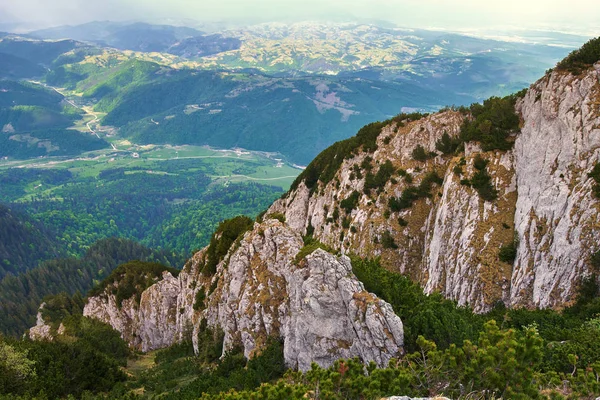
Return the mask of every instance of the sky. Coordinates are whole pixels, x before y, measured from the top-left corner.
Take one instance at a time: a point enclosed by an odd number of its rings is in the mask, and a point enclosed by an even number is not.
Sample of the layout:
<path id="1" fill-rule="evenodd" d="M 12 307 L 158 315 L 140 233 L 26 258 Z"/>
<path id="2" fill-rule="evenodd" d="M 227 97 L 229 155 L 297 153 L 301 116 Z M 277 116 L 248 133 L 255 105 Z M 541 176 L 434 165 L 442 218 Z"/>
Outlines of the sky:
<path id="1" fill-rule="evenodd" d="M 132 20 L 191 19 L 201 21 L 233 21 L 237 23 L 249 23 L 317 19 L 323 19 L 351 21 L 364 19 L 383 20 L 405 27 L 454 29 L 501 27 L 511 26 L 535 29 L 544 27 L 555 30 L 573 29 L 582 31 L 597 28 L 600 20 L 600 5 L 597 0 L 505 0 L 499 1 L 469 0 L 217 0 L 5 0 L 0 0 L 0 23 L 19 23 L 22 27 L 37 28 L 69 24 L 73 25 L 96 20 Z"/>

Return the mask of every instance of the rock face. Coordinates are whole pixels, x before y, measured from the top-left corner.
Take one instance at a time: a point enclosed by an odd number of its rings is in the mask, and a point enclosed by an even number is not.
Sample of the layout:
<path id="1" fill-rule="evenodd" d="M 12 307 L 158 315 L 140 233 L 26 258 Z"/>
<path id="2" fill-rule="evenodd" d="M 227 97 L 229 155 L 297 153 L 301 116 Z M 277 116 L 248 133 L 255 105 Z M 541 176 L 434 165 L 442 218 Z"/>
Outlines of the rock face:
<path id="1" fill-rule="evenodd" d="M 36 319 L 36 325 L 30 328 L 28 335 L 31 340 L 42 340 L 51 341 L 55 339 L 55 335 L 60 335 L 64 334 L 65 330 L 65 326 L 61 322 L 58 328 L 53 331 L 52 326 L 47 323 L 44 319 L 42 315 L 42 310 L 46 305 L 46 303 L 42 303 L 39 308 Z"/>
<path id="2" fill-rule="evenodd" d="M 268 212 L 283 213 L 289 226 L 303 234 L 310 228 L 316 238 L 343 253 L 353 253 L 366 257 L 380 256 L 387 268 L 410 276 L 430 293 L 436 291 L 480 312 L 487 311 L 499 300 L 512 307 L 564 307 L 573 301 L 582 278 L 591 274 L 589 256 L 600 247 L 600 203 L 592 194 L 593 180 L 587 175 L 600 160 L 600 63 L 577 78 L 563 71 L 555 71 L 534 84 L 516 106 L 523 128 L 515 136 L 513 150 L 483 152 L 476 143 L 466 143 L 460 155 L 447 157 L 436 151 L 435 144 L 445 134 L 456 136 L 465 117 L 457 112 L 447 111 L 405 124 L 394 122 L 383 129 L 377 140 L 377 150 L 371 153 L 361 152 L 345 160 L 332 180 L 311 190 L 302 182 L 283 199 L 276 201 Z M 415 187 L 432 171 L 443 177 L 443 183 L 433 188 L 430 196 L 416 201 L 411 207 L 394 212 L 389 206 L 390 199 L 397 198 L 411 185 L 397 175 L 377 193 L 369 197 L 363 193 L 366 171 L 360 167 L 368 156 L 372 159 L 373 174 L 387 161 L 406 171 Z M 473 161 L 479 155 L 488 161 L 487 170 L 498 193 L 498 200 L 484 201 L 474 189 L 460 183 L 475 173 Z M 518 252 L 514 263 L 499 261 L 500 248 L 518 242 Z M 424 162 L 415 161 L 411 154 L 417 145 L 423 146 L 426 152 L 435 152 L 437 156 Z M 355 191 L 360 193 L 357 206 L 349 212 L 342 211 L 341 202 Z M 384 246 L 380 239 L 389 233 L 396 246 Z"/>
<path id="3" fill-rule="evenodd" d="M 535 84 L 520 104 L 520 110 L 524 117 L 524 125 L 515 145 L 515 167 L 518 192 L 515 217 L 515 224 L 521 245 L 518 252 L 511 281 L 510 299 L 511 305 L 526 305 L 549 307 L 567 303 L 571 300 L 579 278 L 589 272 L 588 260 L 590 251 L 598 248 L 600 241 L 599 201 L 590 195 L 592 180 L 588 178 L 588 174 L 600 159 L 600 62 L 592 71 L 578 78 L 564 73 L 553 73 Z"/>
<path id="4" fill-rule="evenodd" d="M 516 106 L 522 129 L 513 135 L 514 147 L 506 151 L 482 151 L 477 143 L 466 143 L 459 151 L 447 156 L 436 150 L 436 144 L 445 134 L 456 138 L 466 117 L 458 111 L 444 111 L 412 122 L 398 120 L 383 128 L 377 139 L 377 149 L 369 153 L 361 150 L 346 157 L 332 179 L 309 189 L 303 180 L 266 212 L 284 214 L 286 223 L 269 218 L 237 240 L 209 277 L 201 272 L 207 263 L 208 249 L 196 253 L 176 279 L 169 273 L 142 293 L 138 304 L 131 298 L 118 307 L 114 296 L 107 293 L 89 299 L 83 314 L 106 322 L 116 328 L 130 344 L 146 352 L 191 337 L 197 350 L 200 331 L 207 326 L 224 331 L 224 351 L 240 345 L 248 358 L 260 352 L 271 337 L 283 338 L 286 365 L 306 371 L 312 361 L 327 367 L 339 358 L 357 357 L 383 365 L 402 350 L 404 327 L 389 305 L 368 292 L 352 273 L 350 259 L 343 254 L 355 254 L 368 258 L 379 257 L 387 268 L 410 276 L 430 293 L 435 291 L 483 313 L 499 301 L 513 307 L 564 307 L 573 301 L 582 278 L 591 274 L 590 256 L 600 248 L 600 200 L 592 196 L 593 179 L 587 175 L 600 160 L 600 64 L 577 77 L 557 70 L 534 84 Z M 481 167 L 481 161 L 498 198 L 485 200 L 470 183 Z M 307 255 L 300 252 L 304 245 L 302 236 L 308 233 L 337 251 L 338 256 L 319 249 Z M 393 171 L 389 179 L 366 195 L 364 189 L 368 175 L 372 179 L 384 165 Z M 405 193 L 418 188 L 420 194 L 408 202 L 393 206 Z M 414 160 L 413 151 L 419 144 L 430 157 L 421 161 Z M 517 247 L 515 260 L 500 256 L 500 249 Z"/>
<path id="5" fill-rule="evenodd" d="M 125 340 L 143 351 L 164 347 L 184 338 L 191 333 L 196 348 L 201 321 L 205 318 L 208 326 L 221 328 L 224 333 L 224 351 L 240 344 L 248 358 L 263 349 L 270 337 L 281 337 L 284 342 L 284 355 L 287 366 L 308 370 L 312 361 L 327 367 L 340 358 L 359 357 L 366 362 L 373 361 L 382 366 L 402 351 L 403 337 L 402 322 L 394 313 L 390 305 L 367 292 L 353 274 L 349 258 L 330 254 L 320 249 L 301 259 L 295 259 L 304 244 L 300 235 L 276 220 L 268 220 L 249 231 L 218 266 L 216 275 L 210 278 L 203 277 L 199 272 L 204 261 L 204 253 L 199 253 L 176 279 L 166 271 L 162 280 L 144 291 L 138 306 L 133 299 L 125 300 L 119 309 L 112 294 L 89 298 L 83 315 L 103 320 L 121 332 Z M 202 306 L 193 305 L 199 289 L 209 293 Z"/>
<path id="6" fill-rule="evenodd" d="M 169 273 L 165 271 L 161 280 L 143 292 L 139 304 L 132 298 L 123 301 L 120 307 L 117 303 L 114 294 L 108 294 L 89 298 L 84 308 L 84 316 L 98 319 L 109 324 L 116 330 L 121 332 L 122 336 L 131 346 L 143 351 L 148 351 L 170 346 L 178 339 L 177 318 L 178 309 L 177 300 L 180 290 L 180 282 Z"/>

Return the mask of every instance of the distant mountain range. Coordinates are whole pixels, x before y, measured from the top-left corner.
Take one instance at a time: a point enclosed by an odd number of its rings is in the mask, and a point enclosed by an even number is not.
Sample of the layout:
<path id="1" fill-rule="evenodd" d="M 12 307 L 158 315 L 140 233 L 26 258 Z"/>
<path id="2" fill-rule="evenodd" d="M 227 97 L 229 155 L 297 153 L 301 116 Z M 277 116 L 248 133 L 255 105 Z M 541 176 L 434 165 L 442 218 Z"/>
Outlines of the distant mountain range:
<path id="1" fill-rule="evenodd" d="M 346 138 L 367 122 L 386 119 L 402 111 L 433 111 L 450 104 L 465 105 L 493 95 L 504 95 L 520 90 L 569 52 L 570 47 L 482 39 L 448 32 L 398 29 L 361 24 L 326 24 L 311 22 L 288 24 L 267 24 L 209 34 L 193 28 L 137 23 L 93 22 L 84 25 L 60 27 L 31 32 L 28 39 L 11 36 L 0 40 L 0 77 L 12 79 L 35 78 L 51 86 L 67 89 L 63 93 L 78 106 L 87 106 L 104 115 L 101 124 L 114 127 L 120 136 L 139 143 L 182 144 L 207 144 L 218 147 L 242 147 L 253 150 L 280 152 L 294 162 L 304 164 L 333 142 Z M 585 38 L 564 34 L 564 43 L 584 42 Z M 552 33 L 552 43 L 559 41 L 563 34 Z M 12 116 L 2 124 L 15 126 Z M 4 114 L 14 114 L 14 107 Z M 37 141 L 26 146 L 39 146 Z M 32 113 L 21 108 L 20 113 Z"/>

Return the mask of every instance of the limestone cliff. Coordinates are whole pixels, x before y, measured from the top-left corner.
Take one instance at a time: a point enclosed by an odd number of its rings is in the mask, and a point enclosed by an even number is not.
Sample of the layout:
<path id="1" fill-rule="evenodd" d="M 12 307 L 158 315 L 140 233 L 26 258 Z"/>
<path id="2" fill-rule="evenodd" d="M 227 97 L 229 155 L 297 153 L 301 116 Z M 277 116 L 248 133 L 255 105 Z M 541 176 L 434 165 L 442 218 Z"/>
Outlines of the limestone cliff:
<path id="1" fill-rule="evenodd" d="M 353 253 L 366 257 L 380 256 L 389 269 L 409 275 L 429 292 L 438 291 L 462 304 L 469 304 L 478 311 L 488 310 L 498 300 L 510 306 L 545 307 L 562 307 L 572 302 L 582 278 L 591 274 L 589 257 L 600 245 L 599 201 L 592 194 L 593 181 L 587 175 L 600 159 L 600 63 L 577 77 L 564 71 L 555 71 L 535 83 L 517 103 L 516 110 L 521 120 L 521 132 L 514 132 L 512 150 L 483 152 L 477 143 L 467 141 L 461 151 L 445 156 L 434 145 L 446 134 L 456 138 L 467 115 L 452 111 L 441 112 L 416 121 L 393 121 L 382 129 L 373 152 L 361 151 L 344 160 L 332 179 L 309 188 L 303 179 L 285 198 L 274 203 L 267 213 L 283 213 L 289 226 L 301 234 L 313 229 L 315 237 L 343 253 Z M 497 195 L 494 201 L 484 201 L 475 189 L 464 183 L 477 172 L 473 165 L 478 156 L 488 161 L 486 169 Z M 443 183 L 434 186 L 428 196 L 422 196 L 409 207 L 390 207 L 390 202 L 421 183 L 432 171 L 443 177 Z M 388 161 L 405 175 L 393 175 L 377 193 L 364 191 L 369 167 L 376 173 Z M 499 261 L 500 248 L 519 243 L 515 263 Z M 425 161 L 416 161 L 411 153 L 419 145 L 432 157 Z M 359 196 L 356 204 L 351 210 L 342 206 L 354 194 Z"/>
<path id="2" fill-rule="evenodd" d="M 132 345 L 144 351 L 164 347 L 191 336 L 197 349 L 198 332 L 204 319 L 209 327 L 219 327 L 224 333 L 224 352 L 240 344 L 246 356 L 250 357 L 261 350 L 269 337 L 281 337 L 284 342 L 284 356 L 288 366 L 308 370 L 312 361 L 327 367 L 339 358 L 359 357 L 366 362 L 374 361 L 379 365 L 384 365 L 402 350 L 403 338 L 402 322 L 394 313 L 390 305 L 367 292 L 354 275 L 348 258 L 317 250 L 303 258 L 297 256 L 303 246 L 301 236 L 277 220 L 271 219 L 257 225 L 232 247 L 226 257 L 218 264 L 216 275 L 207 277 L 200 273 L 206 261 L 206 251 L 198 253 L 176 278 L 166 271 L 162 280 L 151 286 L 142 293 L 138 304 L 133 297 L 117 305 L 114 295 L 107 293 L 89 299 L 84 311 L 85 316 L 93 317 L 112 325 Z"/>
<path id="3" fill-rule="evenodd" d="M 336 358 L 356 357 L 382 365 L 403 350 L 403 326 L 390 305 L 367 292 L 353 274 L 349 256 L 378 257 L 387 268 L 408 275 L 430 292 L 438 292 L 482 313 L 500 301 L 511 307 L 564 307 L 573 301 L 582 279 L 593 273 L 590 258 L 600 247 L 600 200 L 593 195 L 594 180 L 588 175 L 600 161 L 600 63 L 577 76 L 558 70 L 548 74 L 510 104 L 515 126 L 501 147 L 482 146 L 483 140 L 466 139 L 462 132 L 475 118 L 472 110 L 448 110 L 421 118 L 405 116 L 367 128 L 356 141 L 339 144 L 314 162 L 325 165 L 324 172 L 309 166 L 290 191 L 267 210 L 267 218 L 236 239 L 223 256 L 210 267 L 211 247 L 196 253 L 176 278 L 169 272 L 138 296 L 119 302 L 111 292 L 89 298 L 83 314 L 111 324 L 132 345 L 144 351 L 160 348 L 190 337 L 198 349 L 199 332 L 207 326 L 224 331 L 224 352 L 240 344 L 248 358 L 260 351 L 271 336 L 283 338 L 286 364 L 306 371 L 313 361 L 328 367 Z M 337 254 L 319 250 L 306 254 L 302 236 L 310 236 L 330 246 Z M 485 120 L 478 129 L 493 138 L 493 122 Z"/>

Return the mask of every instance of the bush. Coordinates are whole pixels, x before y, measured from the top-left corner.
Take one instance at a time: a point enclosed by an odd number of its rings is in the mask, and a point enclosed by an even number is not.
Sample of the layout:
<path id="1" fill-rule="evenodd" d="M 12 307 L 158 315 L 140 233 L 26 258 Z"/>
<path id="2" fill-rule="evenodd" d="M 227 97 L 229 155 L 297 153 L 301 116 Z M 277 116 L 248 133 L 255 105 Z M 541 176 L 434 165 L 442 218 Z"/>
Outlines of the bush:
<path id="1" fill-rule="evenodd" d="M 411 207 L 414 201 L 423 198 L 431 196 L 431 190 L 434 184 L 441 185 L 443 180 L 435 171 L 431 171 L 422 180 L 418 187 L 408 186 L 403 192 L 400 198 L 391 197 L 388 202 L 388 207 L 395 212 L 403 210 Z"/>
<path id="2" fill-rule="evenodd" d="M 304 258 L 310 254 L 312 254 L 315 250 L 320 249 L 324 250 L 333 254 L 337 253 L 330 247 L 311 237 L 304 237 L 304 245 L 300 251 L 295 257 L 295 264 L 298 265 Z"/>
<path id="3" fill-rule="evenodd" d="M 196 292 L 195 299 L 193 306 L 194 311 L 200 311 L 204 309 L 205 307 L 205 303 L 206 295 L 205 291 L 203 287 L 202 287 Z"/>
<path id="4" fill-rule="evenodd" d="M 510 134 L 518 131 L 520 119 L 515 110 L 515 105 L 518 98 L 516 94 L 502 98 L 494 97 L 485 100 L 483 104 L 475 103 L 471 105 L 470 109 L 473 118 L 465 120 L 461 129 L 459 136 L 460 142 L 475 141 L 480 142 L 484 151 L 497 150 L 507 150 L 512 147 L 512 143 L 507 140 Z"/>
<path id="5" fill-rule="evenodd" d="M 561 70 L 566 70 L 574 74 L 579 74 L 600 60 L 600 37 L 592 39 L 587 42 L 579 49 L 572 52 L 564 59 L 557 64 L 556 69 Z"/>
<path id="6" fill-rule="evenodd" d="M 436 143 L 436 149 L 444 154 L 448 155 L 449 154 L 453 154 L 458 148 L 462 144 L 459 138 L 451 138 L 445 131 L 441 138 Z"/>
<path id="7" fill-rule="evenodd" d="M 281 223 L 285 223 L 286 222 L 286 218 L 284 214 L 282 213 L 272 213 L 268 215 L 267 214 L 266 219 L 275 219 L 281 222 Z"/>
<path id="8" fill-rule="evenodd" d="M 340 208 L 342 208 L 347 214 L 351 213 L 351 211 L 355 209 L 358 204 L 360 197 L 360 193 L 357 191 L 353 191 L 349 196 L 340 202 Z"/>
<path id="9" fill-rule="evenodd" d="M 324 184 L 329 183 L 338 171 L 344 160 L 350 158 L 359 153 L 360 149 L 367 153 L 371 153 L 377 150 L 377 138 L 381 132 L 382 128 L 386 126 L 389 121 L 372 123 L 360 129 L 357 135 L 343 141 L 337 142 L 319 154 L 296 179 L 291 186 L 290 190 L 294 190 L 303 180 L 308 188 L 314 189 L 319 181 Z"/>
<path id="10" fill-rule="evenodd" d="M 500 261 L 501 261 L 511 264 L 513 263 L 515 259 L 517 254 L 518 243 L 516 240 L 506 245 L 501 246 L 499 252 L 499 257 Z"/>
<path id="11" fill-rule="evenodd" d="M 390 232 L 391 231 L 385 230 L 387 231 L 384 231 L 381 237 L 381 243 L 384 249 L 397 249 L 398 247 L 393 237 Z"/>
<path id="12" fill-rule="evenodd" d="M 365 193 L 369 193 L 371 189 L 375 189 L 379 190 L 383 188 L 394 174 L 395 170 L 391 161 L 387 160 L 386 162 L 381 165 L 376 175 L 374 175 L 370 172 L 368 172 L 365 179 L 364 190 Z"/>
<path id="13" fill-rule="evenodd" d="M 589 172 L 589 177 L 593 179 L 594 180 L 596 184 L 592 186 L 592 192 L 595 197 L 599 199 L 600 199 L 600 163 L 596 163 L 594 167 L 590 173 Z"/>
<path id="14" fill-rule="evenodd" d="M 213 235 L 207 250 L 207 260 L 202 272 L 203 275 L 208 276 L 214 275 L 218 264 L 227 254 L 233 243 L 246 232 L 252 229 L 254 223 L 251 218 L 244 216 L 239 216 L 232 219 L 226 220 L 219 224 L 218 228 Z"/>
<path id="15" fill-rule="evenodd" d="M 411 154 L 412 154 L 413 159 L 417 161 L 426 161 L 429 157 L 430 159 L 430 154 L 426 152 L 426 151 L 423 146 L 419 145 L 417 145 L 413 150 Z"/>

